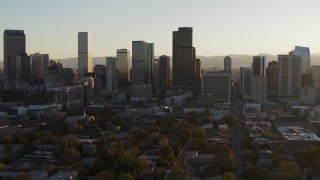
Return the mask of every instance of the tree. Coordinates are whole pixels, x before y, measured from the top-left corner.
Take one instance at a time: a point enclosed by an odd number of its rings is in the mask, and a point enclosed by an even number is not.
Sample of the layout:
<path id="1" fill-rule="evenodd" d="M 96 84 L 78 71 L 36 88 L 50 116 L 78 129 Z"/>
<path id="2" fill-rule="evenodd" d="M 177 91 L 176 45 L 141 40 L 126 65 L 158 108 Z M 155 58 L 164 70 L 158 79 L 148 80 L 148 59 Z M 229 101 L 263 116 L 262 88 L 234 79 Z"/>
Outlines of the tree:
<path id="1" fill-rule="evenodd" d="M 226 171 L 233 172 L 236 168 L 236 161 L 234 157 L 235 156 L 229 155 L 227 155 L 223 160 L 223 169 Z"/>
<path id="2" fill-rule="evenodd" d="M 76 162 L 80 160 L 81 156 L 79 151 L 77 149 L 73 148 L 69 149 L 68 149 L 64 151 L 62 157 L 62 161 L 66 164 L 71 164 Z"/>
<path id="3" fill-rule="evenodd" d="M 118 176 L 118 180 L 134 180 L 135 178 L 129 173 L 123 173 Z"/>
<path id="4" fill-rule="evenodd" d="M 278 174 L 279 179 L 298 179 L 300 172 L 300 167 L 298 163 L 294 161 L 285 161 L 287 160 L 280 162 L 278 168 Z"/>
<path id="5" fill-rule="evenodd" d="M 257 172 L 256 174 L 256 169 L 250 162 L 246 162 L 245 168 L 243 169 L 242 173 L 242 177 L 246 178 L 244 179 L 253 180 L 258 178 L 256 178 Z"/>
<path id="6" fill-rule="evenodd" d="M 236 180 L 236 178 L 234 174 L 235 173 L 230 172 L 226 172 L 226 174 L 225 172 L 221 178 L 221 180 Z"/>
<path id="7" fill-rule="evenodd" d="M 16 178 L 16 179 L 23 180 L 32 180 L 32 178 L 30 174 L 28 173 L 26 173 L 22 172 L 24 173 L 19 173 Z"/>
<path id="8" fill-rule="evenodd" d="M 161 154 L 161 158 L 165 159 L 167 161 L 171 164 L 174 161 L 175 157 L 174 152 L 171 146 L 169 145 L 165 145 L 167 146 L 161 147 L 160 151 L 161 149 L 160 156 Z"/>
<path id="9" fill-rule="evenodd" d="M 111 180 L 115 179 L 115 177 L 114 173 L 107 171 L 102 171 L 98 173 L 97 173 L 95 177 L 97 180 Z"/>
<path id="10" fill-rule="evenodd" d="M 184 161 L 183 161 L 175 167 L 174 168 L 169 174 L 168 179 L 171 180 L 187 180 L 190 174 L 188 170 L 187 169 L 187 163 Z"/>

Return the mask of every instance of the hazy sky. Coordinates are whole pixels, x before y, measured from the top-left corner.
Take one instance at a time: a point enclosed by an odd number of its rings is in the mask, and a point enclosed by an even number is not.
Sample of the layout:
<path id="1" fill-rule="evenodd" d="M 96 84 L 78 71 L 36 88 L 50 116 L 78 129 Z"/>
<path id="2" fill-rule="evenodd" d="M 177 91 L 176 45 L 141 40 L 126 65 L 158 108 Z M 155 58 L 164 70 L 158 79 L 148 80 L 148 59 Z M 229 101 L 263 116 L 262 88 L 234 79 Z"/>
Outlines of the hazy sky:
<path id="1" fill-rule="evenodd" d="M 249 54 L 268 53 L 273 54 L 286 53 L 296 45 L 309 46 L 312 53 L 320 53 L 320 0 L 314 0 L 198 0 L 85 0 L 0 0 L 0 28 L 2 40 L 4 29 L 24 29 L 27 39 L 27 53 L 41 52 L 49 54 L 51 58 L 77 57 L 77 32 L 88 31 L 93 34 L 93 56 L 114 56 L 117 48 L 127 48 L 131 50 L 131 40 L 142 40 L 155 43 L 155 55 L 172 55 L 172 32 L 183 26 L 193 27 L 193 41 L 197 51 L 197 55 L 206 55 Z M 0 43 L 0 59 L 3 59 L 3 43 Z"/>

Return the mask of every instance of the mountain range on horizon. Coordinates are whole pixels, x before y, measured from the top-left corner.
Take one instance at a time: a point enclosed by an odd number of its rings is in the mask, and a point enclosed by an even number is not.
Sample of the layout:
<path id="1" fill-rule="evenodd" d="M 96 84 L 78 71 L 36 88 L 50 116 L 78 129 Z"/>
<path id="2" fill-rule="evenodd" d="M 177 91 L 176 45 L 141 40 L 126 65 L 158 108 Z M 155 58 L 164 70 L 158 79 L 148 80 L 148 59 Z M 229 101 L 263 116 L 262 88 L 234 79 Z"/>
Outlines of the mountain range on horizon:
<path id="1" fill-rule="evenodd" d="M 223 68 L 223 61 L 225 56 L 221 56 L 217 55 L 218 56 L 197 56 L 197 58 L 201 60 L 203 69 L 209 69 L 215 67 Z M 232 67 L 233 69 L 243 67 L 251 67 L 252 59 L 252 55 L 231 54 L 229 55 L 232 59 Z M 58 59 L 54 59 L 52 60 L 58 61 L 64 64 L 64 67 L 73 68 L 73 69 L 77 69 L 77 57 L 71 57 L 69 58 Z M 320 53 L 316 53 L 318 54 L 311 54 L 311 65 L 320 65 Z M 105 57 L 93 57 L 93 66 L 97 64 L 106 64 L 106 62 Z M 260 55 L 266 56 L 267 62 L 267 63 L 271 61 L 276 61 L 278 55 L 273 55 L 269 54 L 261 53 Z M 3 66 L 3 62 L 1 59 L 0 65 L 1 69 Z M 131 58 L 129 64 L 131 68 Z M 155 56 L 156 59 L 159 56 Z"/>

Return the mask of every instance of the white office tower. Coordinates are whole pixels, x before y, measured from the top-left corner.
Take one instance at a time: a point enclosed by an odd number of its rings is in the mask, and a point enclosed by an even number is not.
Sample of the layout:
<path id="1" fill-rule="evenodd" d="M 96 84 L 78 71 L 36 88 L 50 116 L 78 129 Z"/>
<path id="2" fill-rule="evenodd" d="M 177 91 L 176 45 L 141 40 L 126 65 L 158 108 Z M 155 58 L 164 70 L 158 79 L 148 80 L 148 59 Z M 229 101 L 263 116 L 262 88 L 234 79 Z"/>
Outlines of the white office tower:
<path id="1" fill-rule="evenodd" d="M 301 79 L 300 81 L 301 67 L 301 57 L 299 56 L 294 55 L 293 52 L 290 52 L 289 55 L 279 55 L 278 58 L 278 64 L 279 92 L 279 100 L 283 102 L 286 102 L 291 100 L 295 100 L 299 99 L 300 92 L 299 94 Z"/>
<path id="2" fill-rule="evenodd" d="M 111 93 L 118 89 L 118 76 L 116 67 L 117 62 L 116 58 L 112 57 L 107 57 L 106 60 L 106 82 L 107 90 L 110 94 Z"/>
<path id="3" fill-rule="evenodd" d="M 267 100 L 267 82 L 266 78 L 261 75 L 257 76 L 255 76 L 251 78 L 250 86 L 250 99 L 259 102 L 263 102 Z"/>
<path id="4" fill-rule="evenodd" d="M 78 74 L 79 78 L 83 78 L 85 73 L 90 72 L 92 72 L 92 37 L 91 33 L 87 32 L 79 32 L 78 35 Z"/>
<path id="5" fill-rule="evenodd" d="M 202 94 L 208 96 L 208 95 L 212 96 L 212 100 L 214 101 L 223 102 L 230 102 L 230 96 L 231 82 L 231 78 L 229 73 L 205 73 L 207 74 L 203 74 L 202 81 Z"/>
<path id="6" fill-rule="evenodd" d="M 243 99 L 248 99 L 250 98 L 251 88 L 251 83 L 250 83 L 252 75 L 253 69 L 250 67 L 240 67 L 240 72 L 239 89 L 239 93 Z"/>

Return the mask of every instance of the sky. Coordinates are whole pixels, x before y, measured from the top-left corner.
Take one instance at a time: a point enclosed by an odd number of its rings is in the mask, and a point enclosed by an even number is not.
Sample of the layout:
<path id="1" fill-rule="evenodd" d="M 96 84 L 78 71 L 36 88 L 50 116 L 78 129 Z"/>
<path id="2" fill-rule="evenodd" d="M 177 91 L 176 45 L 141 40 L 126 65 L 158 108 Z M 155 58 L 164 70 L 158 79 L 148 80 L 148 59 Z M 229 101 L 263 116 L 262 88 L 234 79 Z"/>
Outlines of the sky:
<path id="1" fill-rule="evenodd" d="M 192 0 L 70 0 L 0 0 L 0 30 L 3 34 L 4 29 L 18 29 L 26 31 L 27 53 L 48 53 L 51 58 L 55 59 L 73 57 L 77 57 L 77 33 L 85 31 L 91 32 L 93 37 L 93 56 L 98 57 L 116 55 L 116 49 L 125 48 L 131 49 L 131 42 L 135 40 L 142 40 L 155 44 L 155 55 L 172 55 L 172 31 L 176 31 L 180 27 L 193 27 L 193 44 L 197 51 L 197 55 L 205 56 L 239 54 L 255 55 L 260 53 L 277 54 L 284 54 L 291 50 L 295 45 L 306 46 L 310 47 L 311 53 L 320 53 L 320 21 L 319 0 Z M 3 59 L 3 43 L 0 43 L 0 59 Z"/>

